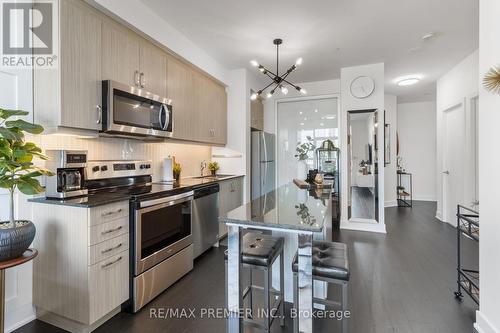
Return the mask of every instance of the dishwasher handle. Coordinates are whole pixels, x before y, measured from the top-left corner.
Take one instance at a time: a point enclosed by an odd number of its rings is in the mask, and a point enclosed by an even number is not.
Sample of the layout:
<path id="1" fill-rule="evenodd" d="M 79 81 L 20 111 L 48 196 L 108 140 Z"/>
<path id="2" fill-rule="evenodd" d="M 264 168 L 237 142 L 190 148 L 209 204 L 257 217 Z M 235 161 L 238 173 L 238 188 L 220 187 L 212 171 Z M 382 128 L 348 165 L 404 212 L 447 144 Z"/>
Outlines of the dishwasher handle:
<path id="1" fill-rule="evenodd" d="M 213 184 L 195 189 L 194 192 L 194 199 L 200 198 L 206 196 L 218 193 L 220 190 L 219 184 L 217 183 L 215 184 Z"/>

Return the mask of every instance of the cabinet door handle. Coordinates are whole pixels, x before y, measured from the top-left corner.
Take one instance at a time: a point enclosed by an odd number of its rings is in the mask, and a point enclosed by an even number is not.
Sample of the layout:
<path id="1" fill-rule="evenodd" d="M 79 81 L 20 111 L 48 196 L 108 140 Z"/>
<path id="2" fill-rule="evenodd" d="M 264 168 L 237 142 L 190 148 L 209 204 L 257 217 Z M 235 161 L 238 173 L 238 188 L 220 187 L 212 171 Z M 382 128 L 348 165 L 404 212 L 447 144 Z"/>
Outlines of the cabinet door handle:
<path id="1" fill-rule="evenodd" d="M 120 213 L 124 210 L 120 208 L 121 209 L 115 210 L 117 211 L 106 212 L 101 214 L 101 217 L 104 217 Z"/>
<path id="2" fill-rule="evenodd" d="M 102 109 L 101 105 L 97 105 L 96 107 L 97 113 L 97 124 L 101 124 L 102 122 Z"/>
<path id="3" fill-rule="evenodd" d="M 122 243 L 119 243 L 119 244 L 115 246 L 101 251 L 102 254 L 105 254 L 117 249 L 119 249 L 122 245 Z"/>
<path id="4" fill-rule="evenodd" d="M 145 76 L 143 72 L 141 72 L 140 75 L 140 87 L 145 88 L 146 82 Z"/>
<path id="5" fill-rule="evenodd" d="M 112 229 L 111 229 L 101 232 L 102 235 L 104 235 L 118 231 L 122 229 L 123 227 L 124 226 L 119 226 L 119 227 Z"/>
<path id="6" fill-rule="evenodd" d="M 137 69 L 134 73 L 134 85 L 139 87 L 140 85 L 140 74 L 138 70 Z"/>
<path id="7" fill-rule="evenodd" d="M 121 259 L 122 261 L 122 256 L 121 256 L 115 260 L 102 265 L 101 267 L 104 268 L 106 268 L 120 261 Z"/>

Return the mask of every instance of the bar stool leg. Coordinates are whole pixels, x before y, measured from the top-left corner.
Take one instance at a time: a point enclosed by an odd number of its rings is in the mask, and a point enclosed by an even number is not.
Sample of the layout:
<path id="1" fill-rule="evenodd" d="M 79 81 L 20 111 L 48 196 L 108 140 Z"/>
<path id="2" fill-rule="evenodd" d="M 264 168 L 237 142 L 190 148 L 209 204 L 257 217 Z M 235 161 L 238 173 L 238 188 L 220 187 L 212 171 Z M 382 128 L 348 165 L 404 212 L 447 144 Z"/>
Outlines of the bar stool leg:
<path id="1" fill-rule="evenodd" d="M 348 303 L 348 283 L 344 282 L 342 285 L 342 304 L 341 308 L 343 313 L 342 316 L 342 331 L 343 333 L 347 333 L 348 325 L 348 318 L 347 320 L 344 316 L 346 309 L 347 311 Z"/>
<path id="2" fill-rule="evenodd" d="M 272 277 L 272 270 L 270 266 L 269 268 L 265 269 L 264 272 L 264 311 L 263 316 L 264 314 L 265 332 L 269 332 L 271 324 L 270 293 L 270 284 L 272 280 L 271 275 Z"/>
<path id="3" fill-rule="evenodd" d="M 251 319 L 253 316 L 253 269 L 251 268 L 249 268 L 249 292 L 248 296 L 250 313 Z"/>
<path id="4" fill-rule="evenodd" d="M 298 277 L 297 273 L 293 273 L 293 305 L 295 312 L 296 310 L 295 315 L 293 318 L 293 332 L 295 333 L 299 333 L 298 320 L 298 312 L 297 314 L 298 308 Z"/>
<path id="5" fill-rule="evenodd" d="M 280 302 L 281 307 L 280 316 L 281 314 L 280 326 L 284 327 L 285 325 L 285 311 L 284 286 L 284 254 L 285 253 L 281 252 L 280 257 L 280 298 L 281 304 Z"/>

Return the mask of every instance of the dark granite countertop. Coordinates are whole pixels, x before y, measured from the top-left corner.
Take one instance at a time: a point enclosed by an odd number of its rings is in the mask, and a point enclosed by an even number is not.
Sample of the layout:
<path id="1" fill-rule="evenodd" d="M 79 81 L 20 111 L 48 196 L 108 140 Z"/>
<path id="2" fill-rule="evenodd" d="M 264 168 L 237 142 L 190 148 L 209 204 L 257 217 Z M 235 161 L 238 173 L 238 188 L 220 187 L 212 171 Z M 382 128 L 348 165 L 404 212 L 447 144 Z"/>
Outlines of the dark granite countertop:
<path id="1" fill-rule="evenodd" d="M 219 218 L 220 223 L 225 223 L 238 224 L 244 226 L 250 226 L 305 231 L 318 232 L 322 231 L 326 220 L 330 214 L 332 190 L 331 188 L 319 189 L 300 189 L 292 181 L 267 194 L 233 210 L 227 213 L 227 215 Z"/>
<path id="2" fill-rule="evenodd" d="M 62 200 L 60 199 L 49 199 L 43 196 L 41 197 L 35 197 L 28 200 L 29 202 L 47 204 L 62 205 L 76 207 L 88 208 L 95 207 L 121 201 L 128 201 L 133 196 L 129 194 L 123 193 L 96 192 L 84 197 L 70 198 Z M 200 186 L 227 180 L 236 178 L 245 177 L 242 175 L 220 175 L 216 177 L 206 176 L 202 178 L 200 177 L 181 178 L 180 184 L 174 186 L 170 191 L 178 191 L 183 189 L 187 190 L 191 189 L 195 189 Z M 161 182 L 154 182 L 153 187 L 156 184 L 161 185 Z"/>

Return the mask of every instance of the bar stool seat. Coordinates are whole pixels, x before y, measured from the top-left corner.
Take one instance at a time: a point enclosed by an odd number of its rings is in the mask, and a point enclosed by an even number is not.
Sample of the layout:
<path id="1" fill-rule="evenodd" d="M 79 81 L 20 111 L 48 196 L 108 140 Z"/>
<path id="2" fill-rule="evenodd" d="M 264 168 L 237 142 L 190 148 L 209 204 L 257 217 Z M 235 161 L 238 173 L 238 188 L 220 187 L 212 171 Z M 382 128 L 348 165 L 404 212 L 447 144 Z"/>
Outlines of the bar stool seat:
<path id="1" fill-rule="evenodd" d="M 322 277 L 341 280 L 348 281 L 350 276 L 349 265 L 347 253 L 347 245 L 343 243 L 320 241 L 314 241 L 312 249 L 312 256 L 313 276 L 318 277 Z M 296 253 L 294 258 L 292 268 L 293 272 L 298 272 L 298 257 Z"/>
<path id="2" fill-rule="evenodd" d="M 284 326 L 284 257 L 283 252 L 285 239 L 259 233 L 250 232 L 243 235 L 241 262 L 242 266 L 249 269 L 250 277 L 249 285 L 242 291 L 242 299 L 248 298 L 248 307 L 252 313 L 253 305 L 253 290 L 261 290 L 264 294 L 264 321 L 255 320 L 251 314 L 249 318 L 245 318 L 243 322 L 262 329 L 266 332 L 269 332 L 273 322 L 276 317 L 271 317 L 270 314 L 277 315 L 277 313 L 269 311 L 272 309 L 280 310 L 279 316 L 280 320 L 280 326 Z M 272 266 L 279 256 L 280 260 L 280 290 L 275 290 L 272 286 Z M 253 283 L 253 270 L 259 270 L 264 272 L 264 286 L 258 286 Z M 225 254 L 225 264 L 226 282 L 228 273 L 227 266 L 228 253 L 226 249 Z M 227 303 L 227 287 L 226 289 L 226 305 Z"/>
<path id="3" fill-rule="evenodd" d="M 269 235 L 254 233 L 248 233 L 243 236 L 242 264 L 261 266 L 269 266 L 269 263 L 274 262 L 279 255 L 283 247 L 284 242 L 283 238 L 276 238 Z M 225 251 L 225 260 L 227 260 L 227 251 Z"/>

